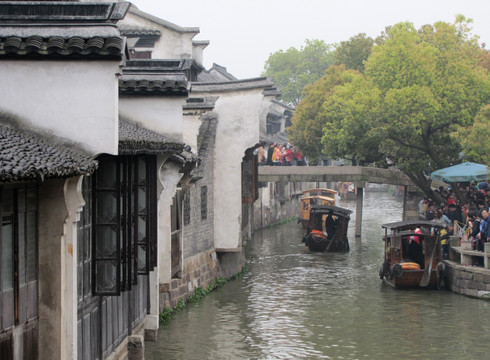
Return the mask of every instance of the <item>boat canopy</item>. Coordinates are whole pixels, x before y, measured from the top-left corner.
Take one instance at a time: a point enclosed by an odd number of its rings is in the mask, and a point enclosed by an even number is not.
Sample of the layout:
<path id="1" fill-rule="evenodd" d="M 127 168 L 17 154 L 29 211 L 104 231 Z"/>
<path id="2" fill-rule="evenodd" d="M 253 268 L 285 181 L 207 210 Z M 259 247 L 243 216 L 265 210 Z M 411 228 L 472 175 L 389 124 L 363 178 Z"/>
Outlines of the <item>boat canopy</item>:
<path id="1" fill-rule="evenodd" d="M 326 188 L 319 188 L 315 189 L 303 190 L 303 196 L 307 196 L 305 195 L 309 194 L 309 196 L 318 195 L 324 196 L 332 194 L 336 196 L 337 192 L 338 191 Z"/>
<path id="2" fill-rule="evenodd" d="M 407 221 L 403 221 L 395 222 L 384 224 L 381 226 L 384 228 L 393 230 L 396 229 L 401 230 L 410 229 L 416 227 L 422 227 L 424 226 L 438 228 L 444 228 L 447 226 L 446 225 L 431 221 L 427 220 L 409 220 Z"/>
<path id="3" fill-rule="evenodd" d="M 325 215 L 330 213 L 331 212 L 336 216 L 340 216 L 345 217 L 349 216 L 352 212 L 351 210 L 331 205 L 312 205 L 311 207 L 310 214 L 313 215 Z"/>
<path id="4" fill-rule="evenodd" d="M 302 200 L 314 199 L 318 199 L 330 201 L 335 201 L 335 198 L 330 197 L 321 195 L 315 195 L 313 196 L 303 197 Z"/>

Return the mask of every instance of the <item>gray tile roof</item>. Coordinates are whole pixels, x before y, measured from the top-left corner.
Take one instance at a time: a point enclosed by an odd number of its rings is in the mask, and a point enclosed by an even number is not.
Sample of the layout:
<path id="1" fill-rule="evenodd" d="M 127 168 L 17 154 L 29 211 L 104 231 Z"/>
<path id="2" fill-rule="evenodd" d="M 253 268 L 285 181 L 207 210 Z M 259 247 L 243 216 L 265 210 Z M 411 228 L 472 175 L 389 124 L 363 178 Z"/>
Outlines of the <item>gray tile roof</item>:
<path id="1" fill-rule="evenodd" d="M 226 67 L 221 66 L 213 62 L 213 66 L 209 70 L 205 70 L 201 72 L 198 76 L 198 82 L 213 82 L 228 81 L 239 80 L 227 71 Z"/>
<path id="2" fill-rule="evenodd" d="M 123 73 L 151 73 L 174 72 L 183 72 L 187 70 L 190 70 L 193 65 L 197 65 L 193 59 L 139 59 L 137 60 L 127 60 L 123 69 Z"/>
<path id="3" fill-rule="evenodd" d="M 192 83 L 192 93 L 200 93 L 204 92 L 208 93 L 217 92 L 217 93 L 224 92 L 240 91 L 252 89 L 258 89 L 262 88 L 263 90 L 274 88 L 274 84 L 270 78 L 261 77 L 257 78 L 230 81 L 208 82 L 196 82 Z"/>
<path id="4" fill-rule="evenodd" d="M 120 94 L 136 95 L 141 94 L 146 96 L 151 94 L 162 95 L 175 95 L 184 96 L 188 95 L 190 85 L 187 74 L 190 74 L 189 70 L 193 65 L 193 59 L 172 59 L 168 60 L 131 60 L 127 61 L 123 70 L 123 74 L 119 79 L 119 90 Z"/>
<path id="5" fill-rule="evenodd" d="M 68 38 L 64 38 L 56 36 L 45 38 L 36 35 L 25 38 L 16 36 L 0 37 L 0 57 L 19 57 L 23 56 L 34 57 L 48 57 L 52 58 L 63 57 L 108 57 L 121 58 L 124 47 L 124 42 L 122 37 L 112 37 L 106 38 L 98 37 L 84 38 L 76 36 Z"/>
<path id="6" fill-rule="evenodd" d="M 188 163 L 195 163 L 197 159 L 185 146 L 183 143 L 170 142 L 167 137 L 154 131 L 148 129 L 128 119 L 120 118 L 119 123 L 119 155 L 127 155 L 150 154 L 155 155 L 167 153 L 170 153 L 172 159 L 185 164 Z"/>
<path id="7" fill-rule="evenodd" d="M 288 110 L 293 111 L 296 109 L 292 106 L 282 101 L 274 99 L 272 99 L 272 102 L 282 107 L 283 107 Z"/>
<path id="8" fill-rule="evenodd" d="M 0 114 L 0 182 L 11 182 L 33 180 L 43 180 L 49 178 L 63 178 L 92 173 L 97 168 L 97 163 L 88 152 L 73 144 L 63 143 L 61 139 L 52 136 L 44 135 L 24 127 L 10 116 Z"/>
<path id="9" fill-rule="evenodd" d="M 66 2 L 5 2 L 0 2 L 0 58 L 17 58 L 21 57 L 38 58 L 112 58 L 121 59 L 124 53 L 125 44 L 124 39 L 115 25 L 116 22 L 124 17 L 129 7 L 130 3 L 96 3 Z"/>
<path id="10" fill-rule="evenodd" d="M 123 25 L 118 28 L 119 29 L 122 35 L 128 37 L 151 36 L 155 36 L 159 37 L 162 33 L 158 30 L 130 27 L 126 27 Z"/>
<path id="11" fill-rule="evenodd" d="M 173 95 L 186 96 L 189 91 L 189 84 L 185 75 L 183 74 L 130 74 L 126 75 L 122 75 L 119 79 L 119 92 L 122 96 L 123 94 L 132 95 L 152 95 L 150 94 L 159 95 Z"/>
<path id="12" fill-rule="evenodd" d="M 190 97 L 186 99 L 186 104 L 182 106 L 184 110 L 213 110 L 217 101 L 219 97 L 217 96 L 208 96 L 204 97 Z"/>

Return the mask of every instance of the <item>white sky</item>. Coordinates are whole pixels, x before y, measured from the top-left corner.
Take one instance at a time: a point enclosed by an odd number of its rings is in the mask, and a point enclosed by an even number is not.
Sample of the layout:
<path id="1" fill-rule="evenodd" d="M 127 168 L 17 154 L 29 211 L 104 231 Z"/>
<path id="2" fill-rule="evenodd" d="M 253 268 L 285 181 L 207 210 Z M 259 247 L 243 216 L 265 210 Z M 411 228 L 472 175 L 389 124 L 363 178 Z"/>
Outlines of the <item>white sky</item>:
<path id="1" fill-rule="evenodd" d="M 458 13 L 473 19 L 473 33 L 480 37 L 480 42 L 486 42 L 486 48 L 490 49 L 490 0 L 250 0 L 185 0 L 181 1 L 145 0 L 133 0 L 132 2 L 141 10 L 183 27 L 200 27 L 200 33 L 193 40 L 209 40 L 210 44 L 204 51 L 204 66 L 209 69 L 214 62 L 224 67 L 237 78 L 249 78 L 259 76 L 269 55 L 279 50 L 286 50 L 291 47 L 299 48 L 305 43 L 305 39 L 318 39 L 330 44 L 344 41 L 357 34 L 362 32 L 375 39 L 386 26 L 403 21 L 411 21 L 417 29 L 422 25 L 442 21 L 452 23 Z"/>

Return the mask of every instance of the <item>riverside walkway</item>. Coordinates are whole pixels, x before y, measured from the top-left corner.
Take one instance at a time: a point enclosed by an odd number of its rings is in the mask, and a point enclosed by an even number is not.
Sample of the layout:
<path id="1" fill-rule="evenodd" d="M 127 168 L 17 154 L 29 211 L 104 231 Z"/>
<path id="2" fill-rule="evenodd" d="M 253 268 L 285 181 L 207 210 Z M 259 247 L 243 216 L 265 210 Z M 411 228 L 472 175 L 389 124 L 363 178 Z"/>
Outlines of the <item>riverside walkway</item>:
<path id="1" fill-rule="evenodd" d="M 363 199 L 363 192 L 366 182 L 372 183 L 397 185 L 404 186 L 403 213 L 403 219 L 407 219 L 413 216 L 407 209 L 408 195 L 409 188 L 413 189 L 414 185 L 412 181 L 403 173 L 399 170 L 357 166 L 259 166 L 258 179 L 259 182 L 353 182 L 357 190 L 356 209 L 355 236 L 359 238 L 361 234 Z"/>

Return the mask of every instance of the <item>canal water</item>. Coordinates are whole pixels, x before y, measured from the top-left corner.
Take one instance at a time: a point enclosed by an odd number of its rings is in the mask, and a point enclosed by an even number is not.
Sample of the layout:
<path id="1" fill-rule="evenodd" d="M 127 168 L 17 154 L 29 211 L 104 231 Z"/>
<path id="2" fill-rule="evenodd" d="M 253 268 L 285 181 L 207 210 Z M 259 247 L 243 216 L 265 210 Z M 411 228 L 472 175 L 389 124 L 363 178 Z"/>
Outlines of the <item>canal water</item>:
<path id="1" fill-rule="evenodd" d="M 345 254 L 335 253 L 310 253 L 301 242 L 302 229 L 294 222 L 257 232 L 246 248 L 248 269 L 244 276 L 207 295 L 202 301 L 188 306 L 173 317 L 169 324 L 160 328 L 157 342 L 146 342 L 146 359 L 186 359 L 433 359 L 490 359 L 490 302 L 462 296 L 443 290 L 396 290 L 380 281 L 378 271 L 382 260 L 383 248 L 381 223 L 401 220 L 401 202 L 388 193 L 365 192 L 362 234 L 360 239 L 354 238 L 355 212 L 352 216 L 349 228 L 350 252 Z M 337 205 L 355 210 L 355 201 L 340 201 Z"/>

